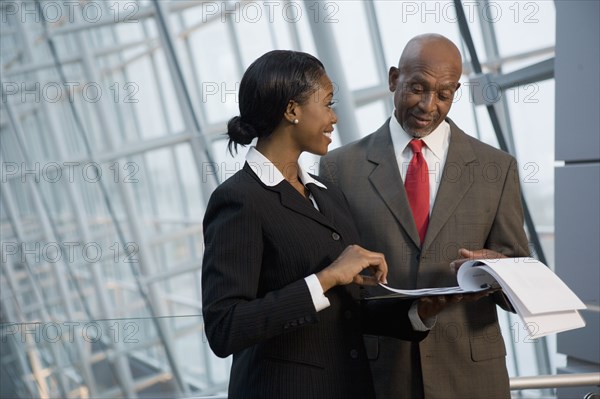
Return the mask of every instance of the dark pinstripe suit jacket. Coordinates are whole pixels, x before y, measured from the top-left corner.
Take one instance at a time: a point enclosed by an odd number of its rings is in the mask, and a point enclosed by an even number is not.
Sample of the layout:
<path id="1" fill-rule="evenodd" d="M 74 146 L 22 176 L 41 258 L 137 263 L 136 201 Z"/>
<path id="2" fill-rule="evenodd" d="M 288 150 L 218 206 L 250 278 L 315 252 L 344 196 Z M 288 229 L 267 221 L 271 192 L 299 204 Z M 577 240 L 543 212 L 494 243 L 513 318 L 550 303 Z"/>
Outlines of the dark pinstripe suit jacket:
<path id="1" fill-rule="evenodd" d="M 343 195 L 336 188 L 322 189 L 314 185 L 309 185 L 321 212 L 317 210 L 286 181 L 272 187 L 265 186 L 246 163 L 244 168 L 216 189 L 209 202 L 204 219 L 205 248 L 202 279 L 203 307 L 206 334 L 212 350 L 221 357 L 233 354 L 229 391 L 229 398 L 361 398 L 374 397 L 372 381 L 362 337 L 363 331 L 416 340 L 422 340 L 427 334 L 412 331 L 407 314 L 411 302 L 360 302 L 360 288 L 355 285 L 336 287 L 326 293 L 332 306 L 316 313 L 304 277 L 319 271 L 334 261 L 347 245 L 358 243 L 358 235 Z"/>

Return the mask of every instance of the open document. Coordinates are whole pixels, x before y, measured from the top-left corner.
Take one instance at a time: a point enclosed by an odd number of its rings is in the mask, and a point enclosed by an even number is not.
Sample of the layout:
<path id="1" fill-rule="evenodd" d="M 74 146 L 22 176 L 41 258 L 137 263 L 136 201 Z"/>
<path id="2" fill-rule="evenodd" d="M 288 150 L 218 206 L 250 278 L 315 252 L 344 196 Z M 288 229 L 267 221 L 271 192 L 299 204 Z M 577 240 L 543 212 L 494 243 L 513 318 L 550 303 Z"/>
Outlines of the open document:
<path id="1" fill-rule="evenodd" d="M 578 310 L 587 308 L 583 302 L 570 290 L 568 286 L 545 265 L 533 258 L 504 258 L 500 259 L 484 259 L 468 261 L 461 266 L 457 274 L 458 287 L 429 288 L 412 290 L 405 290 L 395 289 L 382 285 L 385 288 L 395 293 L 387 297 L 416 297 L 473 293 L 488 290 L 502 289 L 502 290 L 524 322 L 532 338 L 537 338 L 550 334 L 582 327 L 586 325 Z"/>

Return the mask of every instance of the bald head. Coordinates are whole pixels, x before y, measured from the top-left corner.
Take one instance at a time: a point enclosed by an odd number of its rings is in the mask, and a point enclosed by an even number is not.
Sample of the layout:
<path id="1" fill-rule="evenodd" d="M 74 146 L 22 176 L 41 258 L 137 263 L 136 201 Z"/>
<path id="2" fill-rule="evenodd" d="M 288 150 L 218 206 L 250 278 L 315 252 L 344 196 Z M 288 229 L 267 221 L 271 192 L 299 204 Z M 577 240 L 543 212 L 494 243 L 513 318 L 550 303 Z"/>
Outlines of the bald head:
<path id="1" fill-rule="evenodd" d="M 401 55 L 398 67 L 391 67 L 389 73 L 389 90 L 394 92 L 395 114 L 396 118 L 405 131 L 414 137 L 420 138 L 426 136 L 432 132 L 443 122 L 451 107 L 455 92 L 460 86 L 459 80 L 462 73 L 462 60 L 459 50 L 450 40 L 443 36 L 435 34 L 418 35 L 409 41 Z"/>
<path id="2" fill-rule="evenodd" d="M 451 65 L 462 74 L 462 58 L 459 50 L 454 43 L 444 36 L 430 33 L 416 36 L 409 40 L 401 55 L 399 62 L 399 68 L 402 68 L 403 65 L 426 61 L 435 62 L 443 62 Z"/>

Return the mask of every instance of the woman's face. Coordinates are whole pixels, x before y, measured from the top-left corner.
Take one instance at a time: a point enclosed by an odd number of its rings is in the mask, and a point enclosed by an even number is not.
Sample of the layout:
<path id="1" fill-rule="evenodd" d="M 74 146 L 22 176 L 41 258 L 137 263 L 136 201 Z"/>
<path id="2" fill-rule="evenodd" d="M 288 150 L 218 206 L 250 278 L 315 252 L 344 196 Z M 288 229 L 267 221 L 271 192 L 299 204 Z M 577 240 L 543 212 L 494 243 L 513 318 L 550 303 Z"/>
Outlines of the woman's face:
<path id="1" fill-rule="evenodd" d="M 304 103 L 298 106 L 297 118 L 299 122 L 294 130 L 294 139 L 300 151 L 306 151 L 318 155 L 325 155 L 328 149 L 328 145 L 332 142 L 331 135 L 334 129 L 333 126 L 337 121 L 337 117 L 332 108 L 333 102 L 333 84 L 327 75 L 323 74 L 319 81 L 318 89 L 308 97 Z"/>

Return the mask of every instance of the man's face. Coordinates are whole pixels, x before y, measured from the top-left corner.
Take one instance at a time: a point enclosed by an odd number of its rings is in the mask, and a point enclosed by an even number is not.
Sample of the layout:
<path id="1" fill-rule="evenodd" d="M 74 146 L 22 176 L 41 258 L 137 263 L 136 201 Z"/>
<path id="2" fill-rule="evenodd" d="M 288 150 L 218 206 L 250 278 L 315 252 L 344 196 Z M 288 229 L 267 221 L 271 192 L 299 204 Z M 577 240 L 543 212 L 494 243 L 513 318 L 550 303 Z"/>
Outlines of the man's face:
<path id="1" fill-rule="evenodd" d="M 455 92 L 461 86 L 458 82 L 461 72 L 460 61 L 454 63 L 452 59 L 444 58 L 442 54 L 428 54 L 424 51 L 408 62 L 404 62 L 399 68 L 391 67 L 389 73 L 389 89 L 394 92 L 394 102 L 396 110 L 395 116 L 404 130 L 414 137 L 419 138 L 427 136 L 445 119 L 451 107 Z"/>

